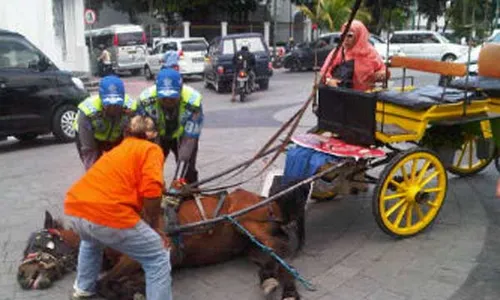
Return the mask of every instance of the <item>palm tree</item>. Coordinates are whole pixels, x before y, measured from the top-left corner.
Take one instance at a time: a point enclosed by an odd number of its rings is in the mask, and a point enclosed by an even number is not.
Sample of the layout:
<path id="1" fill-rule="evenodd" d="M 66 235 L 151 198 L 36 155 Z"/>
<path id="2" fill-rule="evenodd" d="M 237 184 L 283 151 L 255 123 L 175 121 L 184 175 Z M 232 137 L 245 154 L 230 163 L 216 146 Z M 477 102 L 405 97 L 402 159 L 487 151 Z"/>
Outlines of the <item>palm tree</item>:
<path id="1" fill-rule="evenodd" d="M 330 31 L 338 31 L 343 24 L 347 22 L 352 10 L 355 0 L 319 0 L 313 10 L 303 4 L 299 6 L 300 11 L 309 18 L 312 22 L 317 24 L 321 27 Z M 356 14 L 356 18 L 366 24 L 371 21 L 371 14 L 365 8 L 361 8 Z"/>

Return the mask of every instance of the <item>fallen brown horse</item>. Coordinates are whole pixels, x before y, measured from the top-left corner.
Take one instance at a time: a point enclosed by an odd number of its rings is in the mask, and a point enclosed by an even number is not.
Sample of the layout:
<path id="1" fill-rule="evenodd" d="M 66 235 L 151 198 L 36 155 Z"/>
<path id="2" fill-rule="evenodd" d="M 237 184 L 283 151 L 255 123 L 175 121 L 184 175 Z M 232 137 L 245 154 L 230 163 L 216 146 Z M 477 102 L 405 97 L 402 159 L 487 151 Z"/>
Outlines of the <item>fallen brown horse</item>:
<path id="1" fill-rule="evenodd" d="M 282 299 L 293 300 L 300 299 L 293 277 L 269 255 L 259 249 L 233 225 L 227 222 L 219 222 L 209 228 L 203 228 L 198 232 L 184 233 L 181 236 L 180 250 L 170 237 L 165 237 L 165 246 L 170 247 L 172 264 L 174 268 L 189 266 L 201 266 L 225 261 L 237 255 L 245 254 L 260 267 L 259 272 L 260 283 L 265 295 L 273 293 L 280 284 L 282 288 Z M 44 229 L 31 235 L 24 253 L 24 259 L 18 270 L 18 281 L 24 289 L 40 289 L 49 287 L 55 281 L 76 266 L 79 238 L 71 229 L 64 229 L 60 222 L 53 219 L 47 211 Z M 278 255 L 286 257 L 299 249 L 304 243 L 304 207 L 309 194 L 309 186 L 305 185 L 280 197 L 276 201 L 248 213 L 238 218 L 239 223 L 261 242 L 275 251 Z M 109 299 L 132 299 L 136 293 L 143 294 L 145 288 L 144 275 L 139 264 L 127 257 L 110 249 L 106 249 L 103 269 L 105 276 L 99 281 L 99 294 Z M 187 224 L 199 221 L 206 217 L 213 217 L 220 200 L 217 195 L 204 195 L 199 198 L 202 210 L 193 197 L 185 199 L 179 208 L 178 217 L 180 224 Z M 236 189 L 225 197 L 219 215 L 231 214 L 257 203 L 262 200 L 260 196 L 242 189 Z M 278 187 L 274 184 L 271 195 L 289 186 Z"/>

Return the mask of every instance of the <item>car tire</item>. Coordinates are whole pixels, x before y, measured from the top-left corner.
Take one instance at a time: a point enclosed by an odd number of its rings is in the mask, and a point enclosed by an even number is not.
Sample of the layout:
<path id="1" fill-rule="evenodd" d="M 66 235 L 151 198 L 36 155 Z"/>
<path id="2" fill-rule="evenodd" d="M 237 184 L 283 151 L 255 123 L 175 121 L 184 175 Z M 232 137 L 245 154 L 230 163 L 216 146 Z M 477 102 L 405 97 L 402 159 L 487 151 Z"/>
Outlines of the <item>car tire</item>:
<path id="1" fill-rule="evenodd" d="M 38 133 L 34 133 L 30 132 L 32 133 L 27 133 L 15 135 L 13 136 L 18 140 L 24 142 L 31 141 L 37 138 L 39 134 Z"/>
<path id="2" fill-rule="evenodd" d="M 262 79 L 264 80 L 259 80 L 258 85 L 259 83 L 259 89 L 262 90 L 267 90 L 269 87 L 269 79 Z"/>
<path id="3" fill-rule="evenodd" d="M 144 75 L 147 81 L 148 80 L 153 80 L 154 78 L 154 76 L 149 67 L 146 65 L 144 68 Z"/>
<path id="4" fill-rule="evenodd" d="M 302 65 L 299 59 L 297 58 L 295 58 L 292 62 L 290 70 L 292 72 L 298 72 L 302 70 Z"/>
<path id="5" fill-rule="evenodd" d="M 219 94 L 224 92 L 224 87 L 223 82 L 221 82 L 217 77 L 214 82 L 214 88 L 217 94 L 218 92 Z"/>
<path id="6" fill-rule="evenodd" d="M 65 143 L 74 141 L 76 134 L 75 130 L 73 128 L 73 124 L 76 118 L 77 110 L 76 106 L 70 105 L 63 105 L 56 110 L 53 116 L 52 121 L 52 130 L 54 135 L 58 141 Z"/>
<path id="7" fill-rule="evenodd" d="M 205 74 L 202 75 L 203 77 L 204 88 L 207 88 L 207 90 L 210 86 L 211 85 L 208 80 Z"/>
<path id="8" fill-rule="evenodd" d="M 456 60 L 458 58 L 453 54 L 447 54 L 443 56 L 442 61 L 447 62 L 451 62 Z"/>

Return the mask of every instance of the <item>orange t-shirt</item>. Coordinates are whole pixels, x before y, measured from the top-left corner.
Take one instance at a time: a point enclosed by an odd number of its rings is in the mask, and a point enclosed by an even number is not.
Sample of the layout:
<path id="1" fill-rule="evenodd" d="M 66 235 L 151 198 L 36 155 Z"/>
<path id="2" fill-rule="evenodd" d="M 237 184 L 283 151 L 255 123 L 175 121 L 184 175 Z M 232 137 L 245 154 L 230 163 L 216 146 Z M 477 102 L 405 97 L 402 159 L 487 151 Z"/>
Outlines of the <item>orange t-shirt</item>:
<path id="1" fill-rule="evenodd" d="M 132 228 L 139 222 L 140 218 L 139 214 L 143 207 L 143 198 L 154 198 L 162 196 L 164 155 L 160 147 L 152 142 L 131 137 L 127 137 L 122 143 L 103 155 L 87 172 L 83 177 L 72 186 L 68 192 L 64 205 L 65 214 L 86 219 L 93 223 L 114 228 Z"/>

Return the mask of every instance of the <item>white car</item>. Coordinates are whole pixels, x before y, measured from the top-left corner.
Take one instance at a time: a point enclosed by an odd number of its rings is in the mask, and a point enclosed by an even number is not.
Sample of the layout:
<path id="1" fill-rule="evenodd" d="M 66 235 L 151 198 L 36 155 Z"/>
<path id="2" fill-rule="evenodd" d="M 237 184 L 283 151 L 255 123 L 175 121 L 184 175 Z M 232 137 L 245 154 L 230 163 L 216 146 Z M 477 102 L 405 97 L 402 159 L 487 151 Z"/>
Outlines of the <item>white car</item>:
<path id="1" fill-rule="evenodd" d="M 454 61 L 459 57 L 467 53 L 468 48 L 467 46 L 451 43 L 448 39 L 438 32 L 421 30 L 417 31 L 408 30 L 410 31 L 395 31 L 390 38 L 390 43 L 400 46 L 402 51 L 409 57 L 412 57 L 428 59 L 444 61 Z"/>
<path id="2" fill-rule="evenodd" d="M 386 60 L 387 50 L 387 46 L 386 41 L 379 36 L 374 34 L 370 34 L 369 41 L 374 47 L 384 61 Z M 336 46 L 340 40 L 341 32 L 334 32 L 332 33 L 328 33 L 320 35 L 320 39 L 330 38 L 329 43 Z M 394 56 L 405 56 L 405 54 L 398 45 L 394 45 L 390 44 L 389 47 L 389 52 L 388 54 L 389 60 Z"/>
<path id="3" fill-rule="evenodd" d="M 373 34 L 371 34 L 369 40 L 385 62 L 386 59 L 387 51 L 387 44 L 385 40 L 378 36 Z M 406 54 L 402 51 L 401 47 L 397 45 L 389 44 L 389 50 L 388 54 L 389 60 L 394 56 L 406 56 Z"/>
<path id="4" fill-rule="evenodd" d="M 146 62 L 144 68 L 145 79 L 152 80 L 160 70 L 163 64 L 163 57 L 165 52 L 169 50 L 179 51 L 179 70 L 182 75 L 202 75 L 204 72 L 204 65 L 205 57 L 208 48 L 208 44 L 205 38 L 194 38 L 162 38 L 157 42 L 155 46 L 146 57 Z"/>

